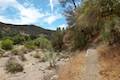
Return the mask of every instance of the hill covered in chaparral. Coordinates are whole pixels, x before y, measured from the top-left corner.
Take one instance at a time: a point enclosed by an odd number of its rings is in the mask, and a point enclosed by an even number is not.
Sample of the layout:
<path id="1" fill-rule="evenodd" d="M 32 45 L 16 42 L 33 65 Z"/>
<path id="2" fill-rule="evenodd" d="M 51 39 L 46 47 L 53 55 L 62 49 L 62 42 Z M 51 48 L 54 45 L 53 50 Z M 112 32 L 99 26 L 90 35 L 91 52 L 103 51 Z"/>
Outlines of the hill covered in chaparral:
<path id="1" fill-rule="evenodd" d="M 38 26 L 32 25 L 18 25 L 8 24 L 0 22 L 0 31 L 2 31 L 6 33 L 10 33 L 8 32 L 12 33 L 10 32 L 18 33 L 26 35 L 31 35 L 36 36 L 42 34 L 49 36 L 51 36 L 51 34 L 55 31 L 51 30 L 45 29 Z"/>

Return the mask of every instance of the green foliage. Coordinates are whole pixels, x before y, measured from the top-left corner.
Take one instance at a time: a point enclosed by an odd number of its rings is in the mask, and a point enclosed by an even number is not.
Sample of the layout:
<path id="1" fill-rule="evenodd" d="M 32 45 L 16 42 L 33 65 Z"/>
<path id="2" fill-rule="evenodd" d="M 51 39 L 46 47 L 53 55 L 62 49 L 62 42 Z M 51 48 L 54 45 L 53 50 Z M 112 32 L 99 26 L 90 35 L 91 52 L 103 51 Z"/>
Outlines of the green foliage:
<path id="1" fill-rule="evenodd" d="M 17 35 L 13 37 L 14 43 L 15 44 L 23 44 L 25 41 L 25 37 L 21 35 Z"/>
<path id="2" fill-rule="evenodd" d="M 99 39 L 104 42 L 110 44 L 119 44 L 120 40 L 120 34 L 119 36 L 120 30 L 120 13 L 119 8 L 120 10 L 120 4 L 119 0 L 82 0 L 81 5 L 75 8 L 76 9 L 70 8 L 66 8 L 64 13 L 68 24 L 69 26 L 69 30 L 67 30 L 67 31 L 71 31 L 68 33 L 68 32 L 65 33 L 70 36 L 68 37 L 69 38 L 65 40 L 69 40 L 64 42 L 69 42 L 72 44 L 69 46 L 73 46 L 73 49 L 79 49 L 84 48 L 88 45 L 92 43 L 95 44 L 94 40 L 95 41 Z M 68 34 L 70 33 L 71 32 L 71 34 Z"/>
<path id="3" fill-rule="evenodd" d="M 50 41 L 44 36 L 40 36 L 40 37 L 34 40 L 34 44 L 38 47 L 42 49 L 45 49 L 52 50 L 52 45 Z"/>
<path id="4" fill-rule="evenodd" d="M 24 70 L 23 66 L 14 60 L 12 59 L 10 59 L 6 64 L 6 70 L 11 73 L 23 72 L 22 71 Z"/>
<path id="5" fill-rule="evenodd" d="M 80 31 L 76 31 L 74 37 L 74 42 L 73 40 L 74 43 L 73 50 L 76 49 L 82 49 L 87 46 L 88 41 L 88 37 L 87 36 L 84 32 Z"/>
<path id="6" fill-rule="evenodd" d="M 64 42 L 63 43 L 64 32 L 65 32 L 63 28 L 63 30 L 59 28 L 56 29 L 58 30 L 54 33 L 53 33 L 51 41 L 52 41 L 53 49 L 54 47 L 55 51 L 59 51 L 63 50 Z"/>
<path id="7" fill-rule="evenodd" d="M 11 50 L 13 47 L 13 41 L 10 39 L 5 39 L 3 40 L 2 40 L 1 44 L 1 48 L 5 50 Z"/>
<path id="8" fill-rule="evenodd" d="M 0 33 L 0 39 L 2 39 L 3 35 L 1 30 Z"/>
<path id="9" fill-rule="evenodd" d="M 108 42 L 110 34 L 110 32 L 103 31 L 101 34 L 102 35 L 102 39 L 104 42 Z"/>
<path id="10" fill-rule="evenodd" d="M 38 36 L 29 35 L 30 40 L 35 40 L 37 37 Z"/>
<path id="11" fill-rule="evenodd" d="M 25 43 L 25 47 L 32 50 L 33 49 L 37 48 L 36 47 L 33 41 L 30 41 Z"/>

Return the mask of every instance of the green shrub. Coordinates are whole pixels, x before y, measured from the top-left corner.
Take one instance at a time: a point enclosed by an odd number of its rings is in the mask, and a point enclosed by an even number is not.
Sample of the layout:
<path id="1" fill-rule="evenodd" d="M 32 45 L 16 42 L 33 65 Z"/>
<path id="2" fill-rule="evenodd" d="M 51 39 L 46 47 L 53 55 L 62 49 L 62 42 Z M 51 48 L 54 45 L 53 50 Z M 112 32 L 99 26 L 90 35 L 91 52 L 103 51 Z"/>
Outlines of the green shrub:
<path id="1" fill-rule="evenodd" d="M 21 35 L 17 35 L 12 39 L 14 40 L 14 44 L 23 44 L 25 40 L 25 37 Z"/>
<path id="2" fill-rule="evenodd" d="M 10 39 L 5 39 L 3 40 L 2 40 L 1 44 L 1 48 L 5 50 L 11 50 L 13 47 L 13 41 Z"/>
<path id="3" fill-rule="evenodd" d="M 52 40 L 51 38 L 52 45 L 55 51 L 62 51 L 64 48 L 64 44 L 63 39 L 65 31 L 63 27 L 63 29 L 59 28 L 57 28 L 56 33 L 55 31 L 52 35 Z"/>
<path id="4" fill-rule="evenodd" d="M 101 33 L 102 39 L 104 43 L 109 42 L 110 37 L 110 33 L 105 31 L 104 31 Z"/>
<path id="5" fill-rule="evenodd" d="M 52 45 L 50 41 L 46 38 L 43 36 L 40 37 L 35 40 L 34 39 L 34 44 L 38 47 L 42 49 L 47 49 L 51 50 L 52 49 Z"/>
<path id="6" fill-rule="evenodd" d="M 6 70 L 11 73 L 13 73 L 22 72 L 24 69 L 22 65 L 17 62 L 13 60 L 9 60 L 6 64 Z"/>
<path id="7" fill-rule="evenodd" d="M 33 41 L 30 41 L 26 43 L 25 46 L 27 49 L 35 49 L 36 47 Z"/>
<path id="8" fill-rule="evenodd" d="M 72 38 L 74 38 L 73 43 L 74 43 L 73 50 L 80 49 L 86 48 L 84 47 L 87 45 L 88 41 L 87 35 L 81 31 L 77 31 L 73 33 L 76 35 Z"/>

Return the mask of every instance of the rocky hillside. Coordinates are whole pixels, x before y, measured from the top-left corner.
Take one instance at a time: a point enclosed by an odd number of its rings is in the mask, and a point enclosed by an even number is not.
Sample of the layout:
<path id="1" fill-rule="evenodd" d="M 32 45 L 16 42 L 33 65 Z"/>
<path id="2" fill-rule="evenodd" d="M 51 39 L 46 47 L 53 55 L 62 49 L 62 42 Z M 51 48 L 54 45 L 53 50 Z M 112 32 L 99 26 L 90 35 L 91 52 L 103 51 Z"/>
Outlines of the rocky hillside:
<path id="1" fill-rule="evenodd" d="M 51 30 L 49 30 L 33 25 L 18 25 L 8 24 L 0 22 L 0 31 L 9 32 L 15 32 L 27 35 L 33 35 L 34 36 L 35 35 L 44 34 L 48 36 L 49 36 L 55 31 Z"/>

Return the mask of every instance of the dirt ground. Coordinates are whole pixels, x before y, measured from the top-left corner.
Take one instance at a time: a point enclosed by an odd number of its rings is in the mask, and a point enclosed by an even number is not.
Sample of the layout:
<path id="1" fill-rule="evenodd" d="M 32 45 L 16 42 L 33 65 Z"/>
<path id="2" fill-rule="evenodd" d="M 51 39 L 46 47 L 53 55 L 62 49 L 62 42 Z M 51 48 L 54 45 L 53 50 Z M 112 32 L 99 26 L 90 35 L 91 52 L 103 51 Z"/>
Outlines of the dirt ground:
<path id="1" fill-rule="evenodd" d="M 0 58 L 0 80 L 56 80 L 58 76 L 57 74 L 57 70 L 56 68 L 48 69 L 49 67 L 49 62 L 39 62 L 39 59 L 35 58 L 32 56 L 31 55 L 36 53 L 36 51 L 33 51 L 27 54 L 25 54 L 25 56 L 27 60 L 23 62 L 23 61 L 18 60 L 24 67 L 24 71 L 22 72 L 14 73 L 16 74 L 7 73 L 5 69 L 5 65 L 9 58 L 10 57 L 4 57 Z M 60 60 L 56 62 L 56 65 L 59 66 L 64 64 L 65 62 L 65 58 L 64 60 Z M 15 57 L 18 59 L 16 55 Z"/>
<path id="2" fill-rule="evenodd" d="M 77 55 L 73 57 L 70 61 L 61 68 L 59 72 L 59 80 L 120 80 L 120 48 L 118 47 L 110 48 L 107 46 L 100 46 L 95 49 L 93 50 L 90 49 L 89 51 L 78 52 L 76 53 Z M 86 53 L 89 52 L 89 54 Z"/>
<path id="3" fill-rule="evenodd" d="M 111 48 L 107 46 L 100 46 L 95 49 L 89 49 L 85 51 L 80 52 L 78 51 L 73 53 L 77 55 L 71 56 L 73 57 L 68 60 L 69 59 L 62 59 L 58 61 L 56 63 L 59 68 L 48 69 L 49 63 L 50 62 L 39 62 L 39 59 L 37 59 L 32 56 L 30 56 L 36 52 L 34 51 L 30 52 L 29 54 L 25 54 L 25 56 L 27 59 L 27 61 L 23 62 L 20 61 L 20 63 L 24 66 L 24 70 L 25 71 L 14 74 L 7 73 L 5 69 L 5 64 L 9 58 L 10 57 L 6 57 L 0 58 L 0 80 L 120 80 L 120 48 L 117 47 Z"/>

